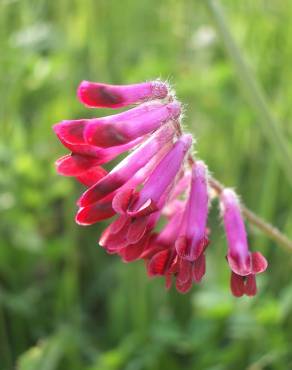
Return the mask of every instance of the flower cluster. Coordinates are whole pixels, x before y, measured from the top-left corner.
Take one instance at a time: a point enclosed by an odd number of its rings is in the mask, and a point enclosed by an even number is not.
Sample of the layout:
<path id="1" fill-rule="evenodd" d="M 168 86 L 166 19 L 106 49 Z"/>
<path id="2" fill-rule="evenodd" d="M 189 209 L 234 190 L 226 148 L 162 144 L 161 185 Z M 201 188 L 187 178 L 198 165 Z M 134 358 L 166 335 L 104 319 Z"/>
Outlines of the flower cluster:
<path id="1" fill-rule="evenodd" d="M 119 255 L 124 262 L 129 262 L 139 259 L 145 260 L 149 276 L 165 276 L 167 289 L 175 281 L 176 289 L 182 293 L 189 291 L 193 283 L 200 282 L 205 273 L 206 267 L 205 253 L 209 244 L 207 223 L 210 198 L 207 165 L 202 161 L 193 159 L 190 153 L 192 142 L 192 136 L 181 132 L 181 107 L 166 83 L 155 81 L 132 85 L 119 86 L 83 81 L 78 88 L 78 96 L 81 102 L 88 107 L 120 108 L 130 105 L 136 106 L 124 112 L 100 118 L 62 121 L 54 126 L 54 130 L 60 141 L 72 153 L 57 160 L 56 164 L 58 173 L 65 176 L 73 176 L 88 188 L 78 200 L 79 209 L 76 216 L 76 222 L 81 225 L 90 225 L 108 218 L 116 217 L 102 234 L 98 243 L 109 253 Z M 219 196 L 228 245 L 227 261 L 231 269 L 231 290 L 234 296 L 252 296 L 256 294 L 255 274 L 265 271 L 267 265 L 265 258 L 258 252 L 251 253 L 248 248 L 247 238 L 238 198 L 232 189 L 225 189 Z M 109 172 L 100 167 L 125 152 L 129 152 L 127 156 Z M 157 231 L 158 222 L 164 226 Z"/>

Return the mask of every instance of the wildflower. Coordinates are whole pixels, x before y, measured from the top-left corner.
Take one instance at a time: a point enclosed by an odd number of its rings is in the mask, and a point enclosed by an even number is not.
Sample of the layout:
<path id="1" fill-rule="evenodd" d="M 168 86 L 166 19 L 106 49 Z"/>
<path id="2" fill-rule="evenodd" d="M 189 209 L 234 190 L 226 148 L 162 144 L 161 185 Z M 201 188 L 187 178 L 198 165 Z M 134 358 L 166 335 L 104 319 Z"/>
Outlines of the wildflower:
<path id="1" fill-rule="evenodd" d="M 108 174 L 86 191 L 82 196 L 78 202 L 80 206 L 86 206 L 97 201 L 120 187 L 128 181 L 137 171 L 145 166 L 159 151 L 162 155 L 164 151 L 160 151 L 164 146 L 167 150 L 172 144 L 172 139 L 174 135 L 174 131 L 172 127 L 164 127 L 153 135 L 134 151 L 130 154 L 122 161 Z M 156 156 L 157 161 L 159 160 L 160 156 Z"/>
<path id="2" fill-rule="evenodd" d="M 200 258 L 204 258 L 203 253 L 208 243 L 208 239 L 206 235 L 206 229 L 208 213 L 208 199 L 207 176 L 207 170 L 205 164 L 201 161 L 197 161 L 193 166 L 191 182 L 191 188 L 189 198 L 184 213 L 179 236 L 176 242 L 176 248 L 179 255 L 183 258 L 190 261 L 194 261 Z"/>
<path id="3" fill-rule="evenodd" d="M 99 107 L 116 108 L 123 107 L 132 104 L 140 103 L 148 100 L 161 99 L 165 98 L 169 92 L 166 84 L 158 80 L 156 81 L 137 84 L 120 86 L 86 81 L 82 81 L 78 88 L 77 95 L 81 102 L 89 107 L 101 108 Z"/>
<path id="4" fill-rule="evenodd" d="M 267 262 L 260 252 L 249 252 L 246 232 L 240 209 L 240 204 L 238 198 L 233 190 L 225 188 L 220 197 L 225 229 L 228 245 L 228 249 L 227 260 L 232 271 L 231 276 L 231 288 L 233 295 L 238 296 L 246 295 L 251 296 L 255 295 L 257 290 L 256 286 L 255 275 L 266 270 L 267 266 Z"/>
<path id="5" fill-rule="evenodd" d="M 70 120 L 65 120 L 57 124 L 53 128 L 61 143 L 71 152 L 56 161 L 57 172 L 62 175 L 74 177 L 87 188 L 78 200 L 78 210 L 74 221 L 81 225 L 91 225 L 103 220 L 115 217 L 103 232 L 99 240 L 100 246 L 110 254 L 118 255 L 125 263 L 144 259 L 149 277 L 161 276 L 165 278 L 166 288 L 169 289 L 174 281 L 176 289 L 181 293 L 187 293 L 194 284 L 201 281 L 206 271 L 206 261 L 205 252 L 209 243 L 207 223 L 209 202 L 208 173 L 206 164 L 200 160 L 193 160 L 189 153 L 193 140 L 191 134 L 183 134 L 181 128 L 181 104 L 174 99 L 165 83 L 158 81 L 120 86 L 83 81 L 79 86 L 77 94 L 82 103 L 89 107 L 99 107 L 116 108 L 136 104 L 137 106 L 121 113 L 99 118 Z M 251 253 L 248 248 L 247 239 L 238 199 L 233 190 L 225 189 L 220 198 L 228 245 L 227 259 L 231 269 L 231 289 L 233 294 L 238 297 L 244 294 L 251 296 L 256 293 L 255 275 L 265 270 L 267 266 L 265 258 L 258 252 Z M 118 164 L 108 171 L 101 166 L 129 151 Z M 161 223 L 165 225 L 159 232 L 156 227 Z"/>

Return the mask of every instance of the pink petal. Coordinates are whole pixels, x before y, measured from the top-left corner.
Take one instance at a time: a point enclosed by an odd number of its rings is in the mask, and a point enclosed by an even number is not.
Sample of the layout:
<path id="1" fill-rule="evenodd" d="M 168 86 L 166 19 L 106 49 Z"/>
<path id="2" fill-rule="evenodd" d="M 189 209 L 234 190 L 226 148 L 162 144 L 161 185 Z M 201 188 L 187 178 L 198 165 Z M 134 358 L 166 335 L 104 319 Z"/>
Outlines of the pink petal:
<path id="1" fill-rule="evenodd" d="M 112 205 L 115 211 L 119 214 L 125 214 L 129 205 L 131 201 L 137 197 L 137 194 L 134 193 L 134 189 L 130 188 L 126 188 L 118 191 L 117 192 L 113 199 L 113 201 Z"/>
<path id="2" fill-rule="evenodd" d="M 164 275 L 165 271 L 167 268 L 171 252 L 168 250 L 164 250 L 160 252 L 159 252 L 152 257 L 149 262 L 147 268 L 149 276 L 162 275 Z"/>
<path id="3" fill-rule="evenodd" d="M 67 155 L 60 158 L 56 161 L 57 172 L 62 175 L 65 176 L 76 176 L 93 167 L 98 165 L 99 164 L 99 160 L 93 157 L 83 155 L 75 154 L 70 154 L 72 155 Z"/>
<path id="4" fill-rule="evenodd" d="M 111 203 L 111 199 L 107 199 L 96 203 L 87 207 L 80 208 L 77 213 L 75 220 L 80 225 L 91 225 L 102 220 L 112 217 L 115 213 L 115 212 L 112 208 Z"/>
<path id="5" fill-rule="evenodd" d="M 181 283 L 177 278 L 176 283 L 176 287 L 177 291 L 183 294 L 186 294 L 191 289 L 192 285 L 192 279 L 190 278 L 189 280 L 183 283 Z"/>
<path id="6" fill-rule="evenodd" d="M 202 279 L 205 274 L 206 270 L 206 259 L 204 254 L 202 253 L 199 258 L 194 261 L 193 264 L 193 278 L 195 282 L 200 283 Z"/>
<path id="7" fill-rule="evenodd" d="M 148 164 L 157 153 L 166 146 L 168 151 L 172 144 L 171 141 L 174 133 L 172 128 L 168 127 L 164 127 L 146 141 L 143 144 L 130 154 L 104 177 L 97 183 L 85 192 L 81 197 L 79 201 L 79 206 L 86 206 L 97 201 L 106 195 L 121 187 L 134 177 L 139 171 L 141 169 Z M 159 160 L 158 156 L 157 160 Z"/>
<path id="8" fill-rule="evenodd" d="M 267 269 L 268 263 L 264 256 L 259 252 L 254 252 L 251 254 L 252 266 L 252 270 L 253 274 L 255 274 L 263 272 Z"/>
<path id="9" fill-rule="evenodd" d="M 84 119 L 80 119 L 78 120 L 64 120 L 54 125 L 53 128 L 54 131 L 58 137 L 67 143 L 72 144 L 77 144 L 81 145 L 83 144 L 87 144 L 84 139 L 84 130 L 89 121 L 90 120 Z"/>
<path id="10" fill-rule="evenodd" d="M 141 255 L 144 249 L 147 245 L 147 243 L 149 240 L 149 236 L 146 236 L 143 238 L 138 242 L 134 244 L 130 244 L 123 248 L 121 250 L 119 254 L 121 255 L 123 261 L 126 262 L 131 262 L 140 258 L 141 258 Z"/>
<path id="11" fill-rule="evenodd" d="M 179 265 L 179 269 L 176 277 L 179 282 L 180 286 L 181 285 L 192 279 L 192 265 L 189 261 L 182 259 L 180 259 Z"/>
<path id="12" fill-rule="evenodd" d="M 230 285 L 232 294 L 236 297 L 240 297 L 244 295 L 245 294 L 245 290 L 244 277 L 241 276 L 237 274 L 232 271 L 231 274 L 231 278 Z"/>
<path id="13" fill-rule="evenodd" d="M 107 175 L 107 171 L 102 168 L 103 167 L 98 166 L 97 167 L 91 168 L 77 176 L 76 177 L 79 182 L 88 187 L 92 186 L 93 185 L 99 181 L 102 178 Z"/>
<path id="14" fill-rule="evenodd" d="M 250 275 L 246 277 L 245 286 L 244 290 L 246 295 L 249 296 L 255 296 L 257 292 L 256 279 L 254 274 L 250 274 Z"/>
<path id="15" fill-rule="evenodd" d="M 146 217 L 141 217 L 133 220 L 131 222 L 128 228 L 127 233 L 127 239 L 130 245 L 136 243 L 144 236 L 147 229 L 148 218 Z"/>
<path id="16" fill-rule="evenodd" d="M 77 94 L 80 101 L 87 106 L 90 107 L 101 108 L 99 107 L 116 108 L 126 106 L 130 104 L 139 103 L 148 100 L 166 98 L 168 91 L 166 84 L 160 81 L 155 81 L 130 85 L 112 85 L 101 83 L 97 83 L 86 81 L 82 81 L 78 87 Z"/>
<path id="17" fill-rule="evenodd" d="M 85 141 L 89 144 L 105 148 L 124 144 L 153 132 L 169 121 L 178 117 L 180 113 L 180 105 L 176 102 L 165 104 L 157 102 L 143 105 L 117 115 L 107 117 L 106 119 L 99 119 L 93 120 L 88 124 L 84 130 L 84 135 Z"/>

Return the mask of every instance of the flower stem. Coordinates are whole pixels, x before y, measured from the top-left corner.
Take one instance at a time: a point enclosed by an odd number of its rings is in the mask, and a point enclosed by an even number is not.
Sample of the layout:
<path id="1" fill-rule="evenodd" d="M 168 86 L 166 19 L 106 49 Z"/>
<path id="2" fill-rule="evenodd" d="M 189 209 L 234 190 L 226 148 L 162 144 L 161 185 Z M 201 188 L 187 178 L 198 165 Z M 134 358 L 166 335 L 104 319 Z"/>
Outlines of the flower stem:
<path id="1" fill-rule="evenodd" d="M 290 149 L 279 124 L 270 111 L 264 95 L 252 72 L 245 61 L 239 48 L 231 34 L 230 30 L 228 28 L 224 13 L 219 0 L 205 0 L 205 3 L 213 19 L 215 25 L 228 53 L 241 84 L 244 89 L 249 103 L 259 118 L 257 121 L 263 133 L 273 149 L 277 159 L 291 185 L 292 185 L 292 173 L 291 169 L 292 159 L 292 154 Z"/>

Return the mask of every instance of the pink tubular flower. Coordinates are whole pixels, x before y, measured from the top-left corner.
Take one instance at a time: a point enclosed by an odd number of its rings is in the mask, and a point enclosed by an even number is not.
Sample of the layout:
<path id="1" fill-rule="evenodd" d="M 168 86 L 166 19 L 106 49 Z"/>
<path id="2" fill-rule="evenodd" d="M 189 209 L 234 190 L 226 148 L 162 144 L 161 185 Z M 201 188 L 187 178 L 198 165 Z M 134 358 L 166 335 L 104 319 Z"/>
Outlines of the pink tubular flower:
<path id="1" fill-rule="evenodd" d="M 149 277 L 163 276 L 168 290 L 174 281 L 176 290 L 181 293 L 187 293 L 195 283 L 199 283 L 205 274 L 206 268 L 205 250 L 209 244 L 207 222 L 209 201 L 207 165 L 202 161 L 196 160 L 189 153 L 192 143 L 192 135 L 182 133 L 181 120 L 181 105 L 168 89 L 168 85 L 160 81 L 155 81 L 138 84 L 120 86 L 84 81 L 79 86 L 77 94 L 81 102 L 89 107 L 117 108 L 135 104 L 141 104 L 121 113 L 104 117 L 88 119 L 66 120 L 54 125 L 54 131 L 61 143 L 71 152 L 56 161 L 57 172 L 64 176 L 72 176 L 87 188 L 78 200 L 78 209 L 75 220 L 78 225 L 92 225 L 100 221 L 113 218 L 100 237 L 99 244 L 107 253 L 117 255 L 125 262 L 144 260 Z M 231 269 L 231 292 L 237 297 L 244 295 L 252 296 L 256 294 L 256 286 L 255 275 L 267 269 L 266 259 L 258 252 L 251 253 L 248 248 L 246 233 L 238 199 L 232 190 L 226 189 L 219 195 L 228 244 L 227 260 Z M 127 155 L 108 171 L 101 166 L 127 152 Z M 214 182 L 210 181 L 211 186 L 215 187 Z M 158 231 L 160 224 L 165 225 Z"/>
<path id="2" fill-rule="evenodd" d="M 59 138 L 68 143 L 78 145 L 87 144 L 96 146 L 102 148 L 114 147 L 124 145 L 136 139 L 152 132 L 159 128 L 163 124 L 178 117 L 180 113 L 180 103 L 174 102 L 166 104 L 158 102 L 148 103 L 118 114 L 106 117 L 93 119 L 75 120 L 62 121 L 53 127 Z"/>
<path id="3" fill-rule="evenodd" d="M 144 216 L 154 211 L 159 209 L 159 203 L 162 197 L 173 183 L 176 175 L 181 168 L 185 156 L 191 145 L 192 141 L 191 135 L 184 135 L 176 141 L 173 147 L 162 159 L 147 180 L 138 195 L 133 194 L 133 196 L 129 199 L 127 207 L 125 207 L 125 202 L 116 202 L 115 207 L 118 213 L 125 214 L 134 217 Z M 121 196 L 120 199 L 124 199 Z"/>
<path id="4" fill-rule="evenodd" d="M 228 249 L 227 260 L 232 271 L 231 282 L 231 288 L 233 295 L 238 297 L 244 295 L 252 296 L 256 294 L 257 288 L 256 289 L 255 275 L 266 270 L 267 266 L 267 262 L 260 252 L 249 252 L 246 232 L 240 209 L 240 204 L 238 198 L 233 190 L 225 188 L 220 197 L 225 229 L 228 245 Z"/>
<path id="5" fill-rule="evenodd" d="M 162 99 L 166 97 L 168 93 L 168 88 L 166 84 L 158 80 L 155 81 L 137 84 L 119 86 L 100 83 L 96 83 L 87 81 L 82 81 L 77 90 L 77 94 L 80 101 L 88 107 L 93 107 L 98 108 L 102 107 L 109 108 L 117 108 L 129 105 L 143 102 L 147 100 Z"/>
<path id="6" fill-rule="evenodd" d="M 166 126 L 161 129 L 134 151 L 114 168 L 108 175 L 104 177 L 85 192 L 80 199 L 78 203 L 81 206 L 87 206 L 97 201 L 122 186 L 140 169 L 147 164 L 165 144 L 169 149 L 172 144 L 172 139 L 174 135 L 174 131 L 172 127 Z"/>
<path id="7" fill-rule="evenodd" d="M 133 110 L 116 115 L 116 119 L 112 118 L 104 121 L 97 121 L 89 123 L 85 129 L 84 133 L 84 137 L 87 143 L 103 147 L 119 145 L 123 144 L 150 133 L 157 129 L 165 123 L 178 117 L 180 113 L 180 104 L 173 102 L 168 104 L 164 104 L 156 102 L 158 103 L 145 104 L 142 106 L 131 109 Z"/>
<path id="8" fill-rule="evenodd" d="M 191 188 L 187 204 L 184 213 L 181 226 L 180 234 L 176 242 L 176 249 L 179 255 L 183 258 L 190 261 L 195 261 L 200 258 L 205 259 L 203 253 L 208 244 L 208 239 L 206 235 L 206 229 L 208 213 L 208 199 L 207 176 L 207 169 L 205 164 L 201 161 L 198 161 L 193 165 L 191 183 Z"/>
<path id="9" fill-rule="evenodd" d="M 102 164 L 109 162 L 122 153 L 131 149 L 141 143 L 141 138 L 132 141 L 126 144 L 118 146 L 106 148 L 101 148 L 91 145 L 85 143 L 81 144 L 72 144 L 65 141 L 60 135 L 59 132 L 55 125 L 54 129 L 57 135 L 64 146 L 71 150 L 71 154 L 62 157 L 58 159 L 55 163 L 57 171 L 60 175 L 67 176 L 78 176 L 89 170 L 93 169 Z"/>

